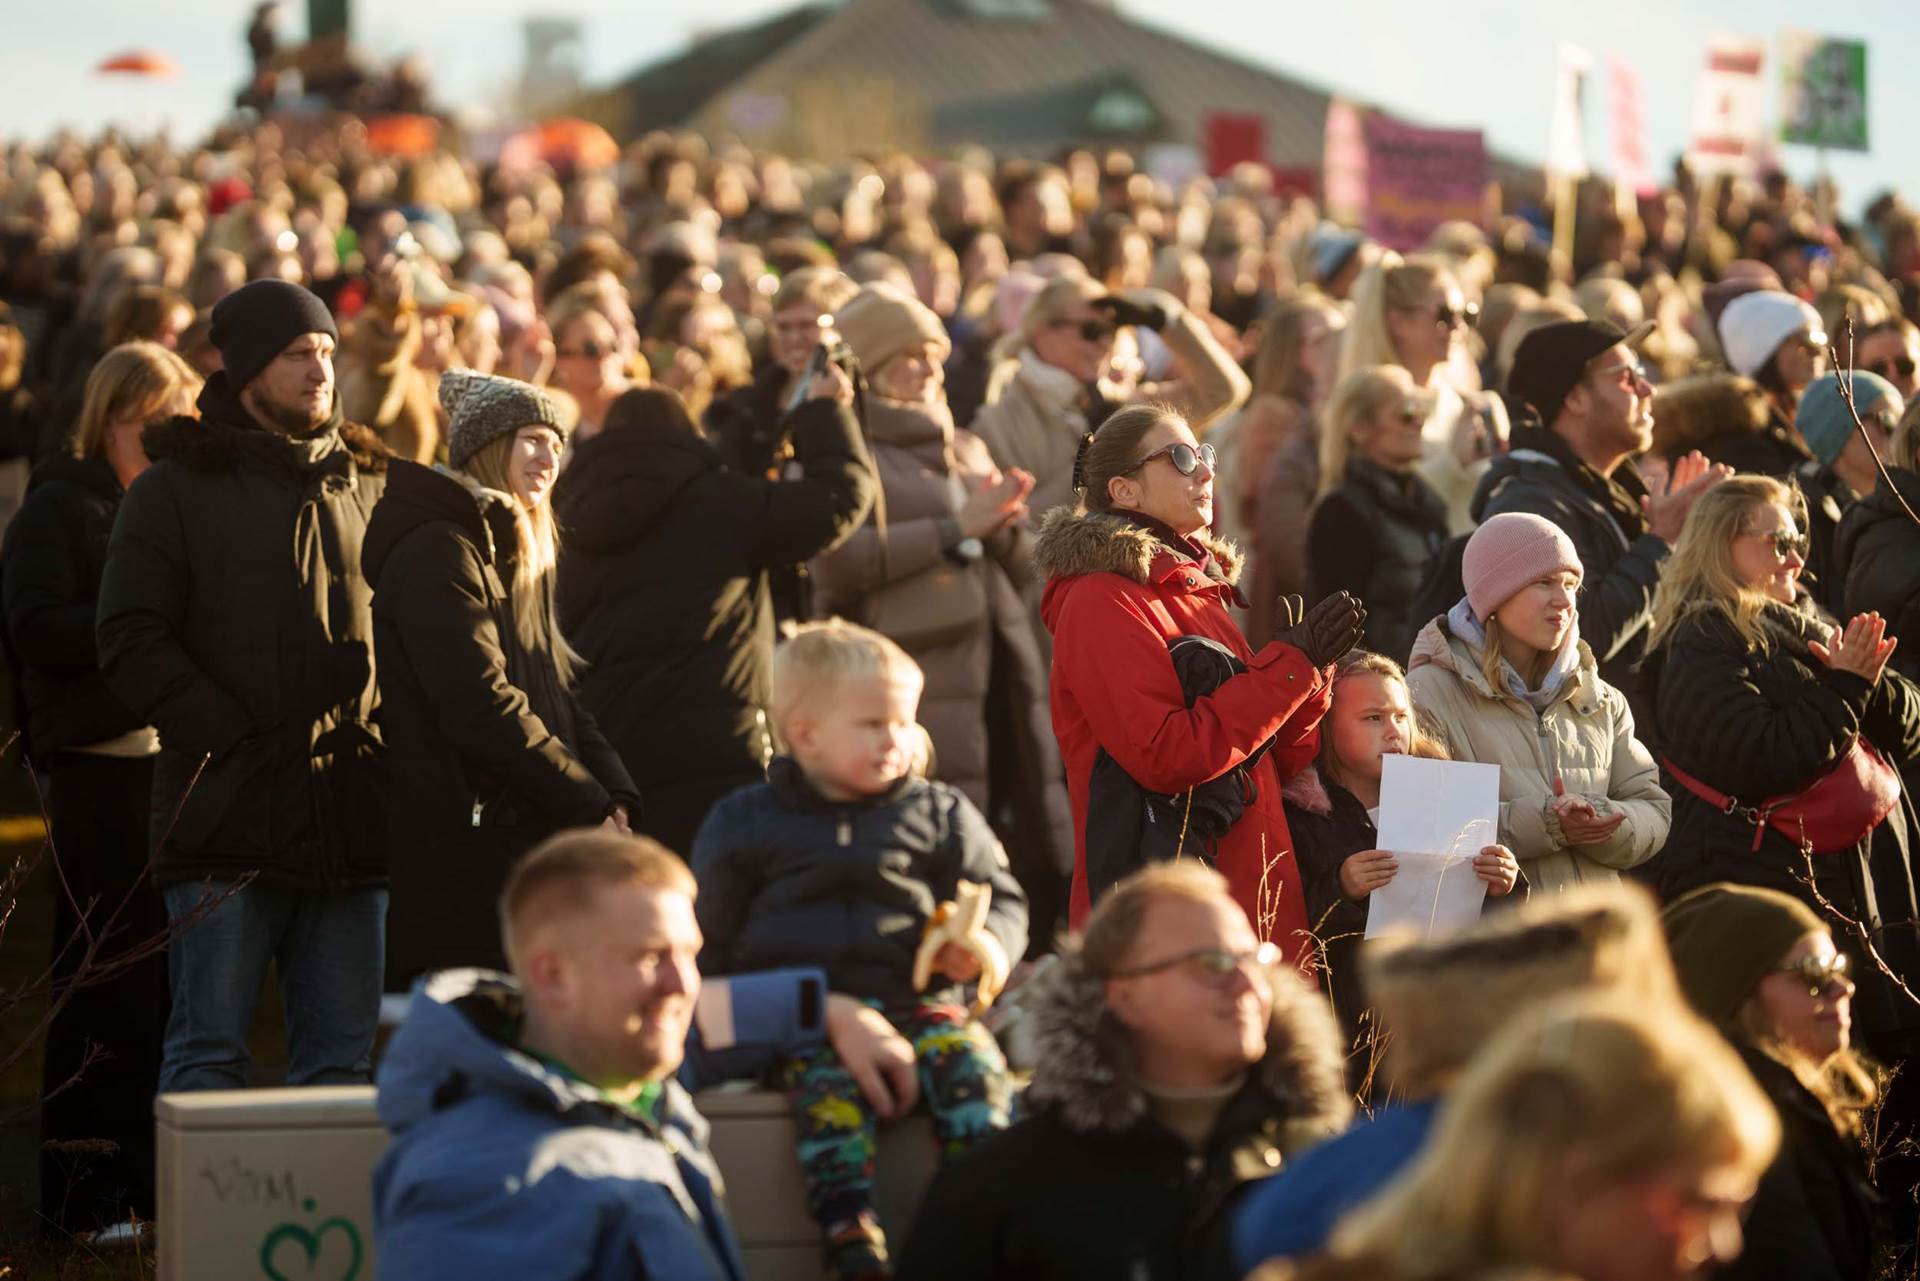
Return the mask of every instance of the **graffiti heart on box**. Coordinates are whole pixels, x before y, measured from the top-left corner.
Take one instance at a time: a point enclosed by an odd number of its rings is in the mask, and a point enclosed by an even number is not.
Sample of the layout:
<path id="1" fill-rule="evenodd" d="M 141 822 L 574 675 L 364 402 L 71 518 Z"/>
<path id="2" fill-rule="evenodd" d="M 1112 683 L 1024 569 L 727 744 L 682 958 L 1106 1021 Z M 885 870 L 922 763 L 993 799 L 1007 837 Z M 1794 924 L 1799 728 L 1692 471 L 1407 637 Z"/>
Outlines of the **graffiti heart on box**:
<path id="1" fill-rule="evenodd" d="M 364 1247 L 358 1228 L 348 1218 L 333 1216 L 309 1226 L 299 1222 L 282 1223 L 269 1230 L 262 1239 L 259 1256 L 263 1276 L 270 1281 L 357 1281 L 364 1258 Z M 300 1207 L 309 1215 L 315 1213 L 316 1203 L 310 1198 L 303 1200 Z"/>

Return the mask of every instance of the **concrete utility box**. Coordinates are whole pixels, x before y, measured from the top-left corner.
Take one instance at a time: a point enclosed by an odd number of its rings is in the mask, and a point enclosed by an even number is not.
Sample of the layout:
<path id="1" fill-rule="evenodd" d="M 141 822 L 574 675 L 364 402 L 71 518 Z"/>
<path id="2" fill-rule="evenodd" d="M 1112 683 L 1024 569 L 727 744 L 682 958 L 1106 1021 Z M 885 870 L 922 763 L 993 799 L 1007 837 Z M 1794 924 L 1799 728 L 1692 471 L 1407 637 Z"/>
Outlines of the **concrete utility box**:
<path id="1" fill-rule="evenodd" d="M 373 1089 L 363 1087 L 300 1088 L 164 1094 L 156 1102 L 157 1136 L 158 1265 L 161 1281 L 300 1278 L 330 1281 L 366 1281 L 375 1276 L 370 1188 L 371 1169 L 389 1140 L 375 1115 Z"/>
<path id="2" fill-rule="evenodd" d="M 369 1281 L 376 1276 L 370 1175 L 389 1138 L 375 1116 L 375 1091 L 364 1086 L 165 1094 L 157 1100 L 158 1258 L 160 1281 Z M 727 1184 L 729 1216 L 753 1281 L 817 1281 L 822 1274 L 819 1235 L 807 1215 L 786 1100 L 776 1093 L 754 1090 L 709 1092 L 695 1102 L 711 1123 L 710 1145 Z M 928 1120 L 919 1116 L 881 1130 L 876 1208 L 897 1249 L 939 1160 Z"/>

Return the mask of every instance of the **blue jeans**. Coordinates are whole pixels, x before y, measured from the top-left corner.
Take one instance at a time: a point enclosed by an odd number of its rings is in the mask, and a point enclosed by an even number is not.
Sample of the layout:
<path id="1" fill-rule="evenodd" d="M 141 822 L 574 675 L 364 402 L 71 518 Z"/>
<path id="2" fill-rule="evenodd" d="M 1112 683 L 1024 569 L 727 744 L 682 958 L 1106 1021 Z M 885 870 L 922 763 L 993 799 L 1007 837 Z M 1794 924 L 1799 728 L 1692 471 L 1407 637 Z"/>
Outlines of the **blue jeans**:
<path id="1" fill-rule="evenodd" d="M 383 979 L 387 891 L 374 889 L 333 892 L 298 891 L 254 884 L 235 891 L 172 940 L 169 958 L 172 1007 L 166 1031 L 159 1087 L 160 1092 L 247 1088 L 247 1038 L 269 959 L 277 965 L 288 1026 L 288 1085 L 367 1084 Z M 190 913 L 207 898 L 229 892 L 230 885 L 204 882 L 168 886 L 163 896 L 170 921 Z"/>

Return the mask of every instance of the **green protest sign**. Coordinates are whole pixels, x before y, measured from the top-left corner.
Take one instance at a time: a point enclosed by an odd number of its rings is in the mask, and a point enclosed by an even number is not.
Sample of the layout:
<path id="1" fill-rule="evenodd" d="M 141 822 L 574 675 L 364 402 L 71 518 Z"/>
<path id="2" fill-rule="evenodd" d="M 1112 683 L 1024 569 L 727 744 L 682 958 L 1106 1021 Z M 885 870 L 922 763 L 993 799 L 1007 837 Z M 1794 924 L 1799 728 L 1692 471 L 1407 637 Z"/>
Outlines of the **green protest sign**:
<path id="1" fill-rule="evenodd" d="M 1869 149 L 1867 111 L 1867 47 L 1865 41 L 1823 37 L 1809 33 L 1790 31 L 1782 33 L 1782 116 L 1781 137 L 1783 141 L 1833 149 L 1865 151 Z"/>

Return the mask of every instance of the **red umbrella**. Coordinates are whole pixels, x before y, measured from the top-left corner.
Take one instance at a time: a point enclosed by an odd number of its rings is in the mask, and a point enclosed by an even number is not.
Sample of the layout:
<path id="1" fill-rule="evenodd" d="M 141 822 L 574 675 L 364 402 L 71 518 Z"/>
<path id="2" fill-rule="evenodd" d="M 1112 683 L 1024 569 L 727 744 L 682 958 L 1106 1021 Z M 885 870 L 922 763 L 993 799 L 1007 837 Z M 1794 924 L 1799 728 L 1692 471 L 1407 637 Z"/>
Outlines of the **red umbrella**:
<path id="1" fill-rule="evenodd" d="M 170 57 L 156 50 L 137 50 L 119 54 L 104 61 L 95 68 L 96 73 L 120 73 L 165 78 L 175 78 L 180 74 L 180 68 Z"/>
<path id="2" fill-rule="evenodd" d="M 509 138 L 502 148 L 499 164 L 505 169 L 525 169 L 542 162 L 557 169 L 585 170 L 609 167 L 617 162 L 620 154 L 619 144 L 599 125 L 575 118 L 557 118 L 542 122 Z"/>

